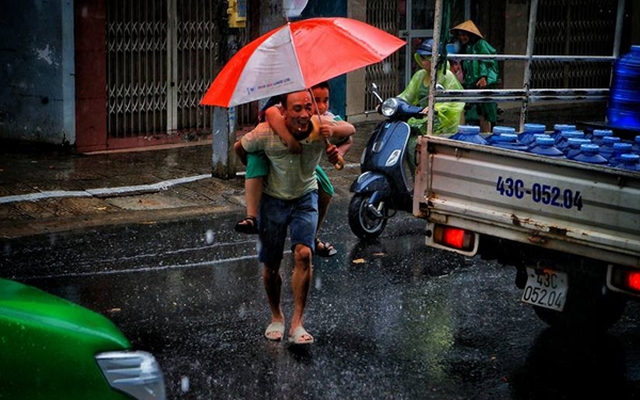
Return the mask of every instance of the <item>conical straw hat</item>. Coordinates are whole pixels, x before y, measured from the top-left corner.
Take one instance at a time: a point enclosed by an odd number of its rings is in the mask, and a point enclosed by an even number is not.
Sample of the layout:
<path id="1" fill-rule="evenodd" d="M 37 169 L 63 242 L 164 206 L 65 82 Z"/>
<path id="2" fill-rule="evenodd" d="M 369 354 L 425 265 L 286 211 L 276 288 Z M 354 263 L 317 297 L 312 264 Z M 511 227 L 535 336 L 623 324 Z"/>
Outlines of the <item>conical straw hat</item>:
<path id="1" fill-rule="evenodd" d="M 453 34 L 456 30 L 460 30 L 468 32 L 478 36 L 478 37 L 483 38 L 483 36 L 472 20 L 468 20 L 450 29 L 450 32 Z"/>

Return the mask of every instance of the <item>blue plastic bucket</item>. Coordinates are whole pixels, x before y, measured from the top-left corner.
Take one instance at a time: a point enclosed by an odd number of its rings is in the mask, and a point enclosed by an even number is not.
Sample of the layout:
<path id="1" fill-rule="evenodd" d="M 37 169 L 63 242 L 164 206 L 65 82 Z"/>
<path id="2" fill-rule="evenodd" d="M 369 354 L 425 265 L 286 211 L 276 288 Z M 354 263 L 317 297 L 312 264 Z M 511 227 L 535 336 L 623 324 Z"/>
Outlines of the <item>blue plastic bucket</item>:
<path id="1" fill-rule="evenodd" d="M 624 154 L 621 158 L 621 162 L 616 166 L 619 168 L 632 171 L 640 171 L 640 166 L 639 162 L 640 160 L 640 155 L 634 154 Z"/>
<path id="2" fill-rule="evenodd" d="M 565 157 L 569 159 L 574 159 L 581 151 L 581 144 L 589 144 L 591 143 L 589 139 L 571 138 L 567 142 L 567 147 L 564 149 Z"/>
<path id="3" fill-rule="evenodd" d="M 607 118 L 609 125 L 615 127 L 635 130 L 640 129 L 640 45 L 635 45 L 631 47 L 631 51 L 615 61 L 614 65 L 607 112 Z"/>
<path id="4" fill-rule="evenodd" d="M 486 145 L 489 143 L 480 135 L 480 127 L 475 125 L 459 125 L 457 133 L 449 137 L 450 139 L 467 142 Z"/>
<path id="5" fill-rule="evenodd" d="M 535 139 L 534 135 L 539 134 L 544 134 L 546 130 L 546 126 L 542 124 L 532 123 L 525 123 L 523 128 L 523 132 L 519 134 L 518 141 L 526 145 L 534 144 Z"/>
<path id="6" fill-rule="evenodd" d="M 594 144 L 581 144 L 581 152 L 573 158 L 576 162 L 577 161 L 594 164 L 604 165 L 608 164 L 608 160 L 599 154 L 599 146 Z"/>
<path id="7" fill-rule="evenodd" d="M 514 133 L 503 133 L 498 136 L 496 135 L 491 143 L 492 146 L 497 147 L 514 150 L 523 151 L 527 151 L 528 147 L 522 143 L 518 142 L 518 135 Z"/>
<path id="8" fill-rule="evenodd" d="M 564 153 L 555 147 L 555 140 L 551 137 L 536 137 L 535 141 L 535 145 L 529 148 L 529 152 L 536 154 L 545 156 L 554 157 L 564 158 Z"/>

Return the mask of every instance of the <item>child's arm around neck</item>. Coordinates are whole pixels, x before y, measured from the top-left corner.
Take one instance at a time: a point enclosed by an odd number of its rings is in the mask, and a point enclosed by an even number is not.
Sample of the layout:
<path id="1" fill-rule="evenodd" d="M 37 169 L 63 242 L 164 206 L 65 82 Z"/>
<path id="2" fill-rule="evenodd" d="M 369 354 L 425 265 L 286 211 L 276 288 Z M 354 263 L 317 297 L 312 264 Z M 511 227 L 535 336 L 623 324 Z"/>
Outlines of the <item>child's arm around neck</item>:
<path id="1" fill-rule="evenodd" d="M 266 120 L 274 131 L 292 154 L 299 154 L 301 151 L 301 145 L 290 133 L 286 125 L 284 117 L 280 111 L 279 104 L 268 108 L 265 112 L 265 116 Z"/>

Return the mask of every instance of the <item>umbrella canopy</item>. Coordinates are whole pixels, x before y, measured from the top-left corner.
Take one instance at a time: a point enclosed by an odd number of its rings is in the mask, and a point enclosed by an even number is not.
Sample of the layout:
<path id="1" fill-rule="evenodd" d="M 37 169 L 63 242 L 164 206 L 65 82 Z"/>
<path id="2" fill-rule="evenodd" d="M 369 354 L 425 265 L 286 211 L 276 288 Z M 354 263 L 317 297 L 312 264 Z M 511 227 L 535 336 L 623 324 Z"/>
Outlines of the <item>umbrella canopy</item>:
<path id="1" fill-rule="evenodd" d="M 404 41 L 384 31 L 363 22 L 347 18 L 314 18 L 290 23 L 268 32 L 239 50 L 227 63 L 216 77 L 199 104 L 229 107 L 276 95 L 309 88 L 316 84 L 362 67 L 381 61 L 404 45 Z"/>

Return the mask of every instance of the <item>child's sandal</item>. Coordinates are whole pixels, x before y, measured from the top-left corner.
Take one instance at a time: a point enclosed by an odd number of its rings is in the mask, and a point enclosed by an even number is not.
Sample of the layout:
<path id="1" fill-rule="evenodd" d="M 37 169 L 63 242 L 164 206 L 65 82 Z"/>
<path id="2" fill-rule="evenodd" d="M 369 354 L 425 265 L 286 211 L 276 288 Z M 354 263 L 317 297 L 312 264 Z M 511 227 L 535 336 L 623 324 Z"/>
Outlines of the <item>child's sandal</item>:
<path id="1" fill-rule="evenodd" d="M 323 242 L 316 238 L 315 241 L 315 254 L 321 257 L 331 257 L 338 253 L 337 252 L 337 251 L 331 243 L 327 242 Z"/>
<path id="2" fill-rule="evenodd" d="M 235 226 L 235 231 L 240 233 L 251 234 L 257 234 L 259 233 L 257 221 L 256 217 L 251 216 L 247 216 L 247 217 L 238 222 Z"/>

